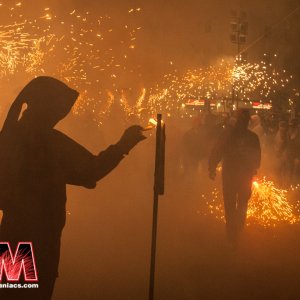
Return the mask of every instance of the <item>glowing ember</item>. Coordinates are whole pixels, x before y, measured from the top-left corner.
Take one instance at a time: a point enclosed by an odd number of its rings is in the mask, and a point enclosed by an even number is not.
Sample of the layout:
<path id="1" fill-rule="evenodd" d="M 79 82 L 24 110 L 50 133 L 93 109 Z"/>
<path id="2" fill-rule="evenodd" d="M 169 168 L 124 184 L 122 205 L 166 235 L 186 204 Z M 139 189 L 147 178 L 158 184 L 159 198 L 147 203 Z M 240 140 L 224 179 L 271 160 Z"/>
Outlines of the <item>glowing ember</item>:
<path id="1" fill-rule="evenodd" d="M 150 118 L 149 120 L 149 124 L 155 127 L 157 126 L 157 122 L 154 118 Z"/>

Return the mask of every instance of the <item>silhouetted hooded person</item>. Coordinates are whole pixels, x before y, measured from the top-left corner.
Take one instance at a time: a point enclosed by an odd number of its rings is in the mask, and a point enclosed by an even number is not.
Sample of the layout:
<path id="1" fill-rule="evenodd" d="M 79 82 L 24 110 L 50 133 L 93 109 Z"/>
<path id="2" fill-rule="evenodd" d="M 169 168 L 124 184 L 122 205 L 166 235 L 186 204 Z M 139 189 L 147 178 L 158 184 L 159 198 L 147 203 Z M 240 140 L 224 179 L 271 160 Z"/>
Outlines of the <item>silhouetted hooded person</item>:
<path id="1" fill-rule="evenodd" d="M 75 141 L 53 127 L 69 113 L 78 96 L 78 92 L 70 88 L 59 80 L 49 77 L 39 77 L 32 80 L 21 92 L 11 107 L 1 133 L 0 140 L 0 155 L 1 169 L 0 173 L 1 207 L 3 211 L 3 217 L 0 230 L 0 241 L 9 241 L 14 249 L 19 241 L 32 241 L 36 259 L 39 284 L 39 289 L 6 290 L 5 299 L 50 299 L 52 294 L 57 275 L 60 251 L 60 240 L 66 217 L 66 184 L 78 185 L 88 188 L 94 188 L 97 182 L 115 168 L 123 158 L 137 143 L 145 138 L 142 134 L 140 126 L 133 126 L 126 130 L 119 142 L 95 156 Z M 21 109 L 24 104 L 28 106 L 20 117 Z"/>
<path id="2" fill-rule="evenodd" d="M 204 165 L 203 163 L 205 162 L 205 168 L 207 168 L 207 159 L 209 155 L 211 149 L 218 135 L 220 130 L 216 124 L 216 117 L 211 113 L 204 113 L 206 114 L 199 115 L 195 122 L 193 127 L 184 133 L 182 140 L 182 161 L 186 172 L 196 172 L 198 168 L 200 162 Z"/>
<path id="3" fill-rule="evenodd" d="M 246 218 L 248 201 L 251 195 L 252 179 L 260 165 L 261 153 L 259 140 L 257 135 L 248 129 L 248 125 L 250 118 L 249 111 L 243 109 L 238 111 L 237 115 L 236 124 L 230 127 L 226 128 L 212 150 L 209 160 L 209 174 L 210 178 L 214 179 L 216 175 L 216 168 L 219 162 L 223 162 L 222 167 L 223 193 L 226 224 L 228 240 L 233 244 L 237 241 L 239 232 L 243 228 Z"/>

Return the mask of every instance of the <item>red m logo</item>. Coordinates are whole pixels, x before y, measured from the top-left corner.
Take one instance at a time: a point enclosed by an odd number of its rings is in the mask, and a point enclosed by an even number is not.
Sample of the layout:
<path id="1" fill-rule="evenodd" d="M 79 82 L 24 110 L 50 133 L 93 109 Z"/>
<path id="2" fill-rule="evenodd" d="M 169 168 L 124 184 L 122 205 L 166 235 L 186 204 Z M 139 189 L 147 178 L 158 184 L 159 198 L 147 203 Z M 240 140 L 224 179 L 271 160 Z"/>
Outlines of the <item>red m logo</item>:
<path id="1" fill-rule="evenodd" d="M 21 271 L 23 270 L 24 277 L 25 281 L 38 281 L 37 277 L 36 266 L 34 258 L 32 243 L 30 242 L 19 242 L 14 256 L 13 257 L 10 245 L 8 242 L 0 242 L 0 283 L 3 278 L 3 270 L 5 274 L 7 281 L 19 281 L 20 279 Z"/>

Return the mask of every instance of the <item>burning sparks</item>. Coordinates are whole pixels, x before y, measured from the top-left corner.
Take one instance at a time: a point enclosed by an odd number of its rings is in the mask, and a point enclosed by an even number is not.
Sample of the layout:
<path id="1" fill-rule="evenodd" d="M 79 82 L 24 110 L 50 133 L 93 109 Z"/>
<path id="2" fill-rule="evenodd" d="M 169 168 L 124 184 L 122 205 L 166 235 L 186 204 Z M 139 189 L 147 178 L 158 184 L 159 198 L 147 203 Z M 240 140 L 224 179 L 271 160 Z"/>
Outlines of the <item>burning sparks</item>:
<path id="1" fill-rule="evenodd" d="M 297 215 L 297 205 L 293 205 L 288 198 L 288 191 L 275 187 L 274 182 L 263 179 L 261 180 L 257 180 L 253 182 L 252 196 L 249 202 L 247 216 L 247 225 L 257 224 L 266 227 L 274 227 L 280 224 L 295 224 L 300 222 L 300 216 Z M 206 201 L 206 208 L 209 214 L 213 215 L 216 219 L 224 221 L 224 211 L 221 194 L 217 189 L 214 189 L 210 197 L 211 201 Z M 207 199 L 206 195 L 202 195 L 203 200 Z"/>
<path id="2" fill-rule="evenodd" d="M 276 70 L 274 66 L 263 61 L 259 63 L 243 63 L 239 64 L 229 61 L 222 60 L 222 61 L 214 65 L 204 68 L 190 70 L 180 76 L 176 73 L 165 75 L 162 83 L 151 90 L 151 94 L 148 102 L 150 110 L 168 112 L 172 114 L 177 114 L 182 112 L 182 108 L 189 99 L 206 99 L 217 100 L 219 107 L 232 97 L 233 90 L 237 93 L 240 101 L 249 102 L 254 99 L 268 99 L 272 93 L 275 93 L 279 86 L 283 86 L 289 83 L 292 77 L 287 75 L 284 70 L 280 71 Z"/>
<path id="3" fill-rule="evenodd" d="M 22 80 L 27 81 L 33 77 L 45 74 L 56 77 L 69 84 L 80 92 L 81 97 L 72 112 L 77 115 L 93 115 L 92 119 L 98 124 L 102 124 L 103 120 L 114 112 L 114 106 L 118 106 L 122 112 L 125 119 L 133 117 L 146 120 L 158 112 L 171 116 L 192 116 L 186 101 L 193 99 L 199 100 L 206 99 L 217 101 L 216 108 L 221 110 L 232 97 L 233 89 L 237 95 L 240 101 L 249 102 L 253 100 L 261 101 L 266 100 L 279 88 L 286 88 L 292 78 L 284 71 L 279 71 L 272 64 L 262 61 L 258 63 L 247 63 L 224 60 L 208 67 L 189 70 L 181 74 L 175 68 L 176 62 L 168 58 L 167 62 L 172 71 L 164 76 L 160 83 L 153 86 L 145 88 L 146 83 L 142 82 L 140 66 L 133 61 L 142 27 L 137 24 L 138 17 L 142 12 L 141 8 L 134 8 L 124 11 L 124 23 L 107 15 L 99 16 L 91 12 L 72 9 L 59 13 L 50 7 L 45 7 L 39 11 L 27 13 L 28 9 L 25 4 L 18 2 L 12 8 L 3 3 L 0 10 L 3 25 L 0 26 L 0 88 L 4 81 L 12 80 L 12 76 L 18 74 Z M 137 79 L 141 89 L 133 92 L 131 85 Z"/>
<path id="4" fill-rule="evenodd" d="M 261 182 L 254 182 L 253 186 L 254 186 L 251 199 L 249 205 L 248 214 L 247 216 L 250 224 L 252 220 L 257 223 L 266 227 L 275 226 L 279 223 L 283 222 L 284 223 L 293 224 L 300 221 L 299 216 L 296 216 L 294 207 L 288 202 L 287 195 L 287 190 L 279 189 L 274 186 L 274 182 L 268 181 L 264 178 Z"/>
<path id="5" fill-rule="evenodd" d="M 107 15 L 101 16 L 88 12 L 75 10 L 62 12 L 57 12 L 47 7 L 38 12 L 38 8 L 28 14 L 28 8 L 20 2 L 13 7 L 5 5 L 1 7 L 0 13 L 3 25 L 0 26 L 0 86 L 4 80 L 9 81 L 12 76 L 17 74 L 27 81 L 33 77 L 45 74 L 56 77 L 68 83 L 84 96 L 74 110 L 77 115 L 83 114 L 93 106 L 94 118 L 98 123 L 104 114 L 102 108 L 110 108 L 111 98 L 117 99 L 121 89 L 118 87 L 117 80 L 124 80 L 128 77 L 128 73 L 135 70 L 129 64 L 128 59 L 133 55 L 140 26 L 133 25 L 141 10 L 140 8 L 133 8 L 134 14 L 127 16 L 126 26 L 119 21 Z M 122 99 L 124 105 L 124 109 L 131 110 L 131 106 L 126 106 L 126 100 Z M 107 97 L 107 90 L 115 95 Z M 128 15 L 124 10 L 124 16 Z M 143 99 L 139 99 L 140 104 Z"/>
<path id="6" fill-rule="evenodd" d="M 18 71 L 23 71 L 28 73 L 32 73 L 42 66 L 43 60 L 45 53 L 45 47 L 49 46 L 54 35 L 48 34 L 50 35 L 39 37 L 33 37 L 28 33 L 25 30 L 26 23 L 19 23 L 17 24 L 4 26 L 0 26 L 0 79 L 4 77 L 15 73 Z"/>

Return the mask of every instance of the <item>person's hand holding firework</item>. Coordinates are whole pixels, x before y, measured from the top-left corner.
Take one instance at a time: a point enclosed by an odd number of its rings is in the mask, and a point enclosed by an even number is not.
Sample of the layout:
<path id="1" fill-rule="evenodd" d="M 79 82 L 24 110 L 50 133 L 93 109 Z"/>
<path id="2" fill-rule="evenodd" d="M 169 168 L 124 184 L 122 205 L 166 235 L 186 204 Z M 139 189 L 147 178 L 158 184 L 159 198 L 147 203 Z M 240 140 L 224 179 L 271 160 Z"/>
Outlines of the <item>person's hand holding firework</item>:
<path id="1" fill-rule="evenodd" d="M 128 154 L 131 149 L 133 148 L 140 142 L 146 138 L 142 133 L 143 130 L 144 132 L 144 128 L 138 125 L 135 125 L 131 126 L 125 130 L 121 138 L 117 144 L 120 148 L 123 154 Z"/>

